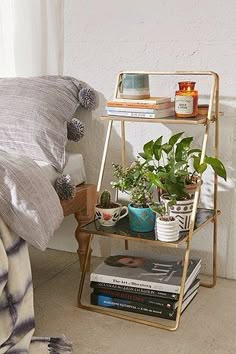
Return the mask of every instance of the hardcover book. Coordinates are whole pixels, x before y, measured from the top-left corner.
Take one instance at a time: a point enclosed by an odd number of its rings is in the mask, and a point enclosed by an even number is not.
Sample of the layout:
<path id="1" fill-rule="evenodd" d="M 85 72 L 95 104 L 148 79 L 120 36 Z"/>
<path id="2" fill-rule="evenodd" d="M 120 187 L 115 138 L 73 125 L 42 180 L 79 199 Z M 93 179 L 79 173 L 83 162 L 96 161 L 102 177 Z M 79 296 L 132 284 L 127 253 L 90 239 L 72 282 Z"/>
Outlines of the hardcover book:
<path id="1" fill-rule="evenodd" d="M 104 288 L 116 290 L 124 292 L 130 292 L 134 294 L 142 295 L 147 296 L 152 296 L 173 300 L 178 300 L 179 298 L 179 294 L 169 292 L 152 290 L 153 289 L 147 289 L 123 285 L 115 284 L 111 283 L 97 282 L 92 281 L 90 284 L 91 288 Z"/>
<path id="2" fill-rule="evenodd" d="M 149 97 L 151 98 L 143 99 L 131 99 L 119 98 L 115 98 L 113 102 L 130 103 L 141 103 L 141 104 L 145 103 L 154 104 L 158 104 L 167 102 L 171 101 L 171 97 Z"/>
<path id="3" fill-rule="evenodd" d="M 120 299 L 107 296 L 99 295 L 95 295 L 93 292 L 91 295 L 91 304 L 109 308 L 117 309 L 141 314 L 154 316 L 172 320 L 176 320 L 177 309 L 173 310 L 168 309 L 135 302 L 128 300 Z M 186 298 L 182 305 L 181 312 L 182 313 L 196 295 L 198 290 L 196 290 L 187 298 Z"/>
<path id="4" fill-rule="evenodd" d="M 98 295 L 107 296 L 109 297 L 121 299 L 128 300 L 142 304 L 150 305 L 168 309 L 170 310 L 174 310 L 178 307 L 179 303 L 179 301 L 178 300 L 174 300 L 166 299 L 162 297 L 154 296 L 150 296 L 140 295 L 136 293 L 121 291 L 112 289 L 108 287 L 109 288 L 103 287 L 95 287 L 93 293 L 93 294 Z M 200 283 L 200 279 L 195 279 L 191 285 L 188 291 L 185 293 L 183 301 L 199 288 Z"/>
<path id="5" fill-rule="evenodd" d="M 171 108 L 169 107 L 174 107 L 174 102 L 168 101 L 170 102 L 164 102 L 159 104 L 141 103 L 132 103 L 128 102 L 126 103 L 124 102 L 110 101 L 106 103 L 106 107 L 111 108 L 119 108 L 117 109 L 123 108 L 142 109 L 153 109 L 157 110 Z"/>
<path id="6" fill-rule="evenodd" d="M 166 108 L 159 109 L 155 109 L 147 107 L 143 108 L 131 107 L 105 107 L 106 111 L 113 112 L 119 112 L 123 113 L 127 112 L 136 113 L 149 113 L 158 114 L 162 114 L 166 112 L 173 112 L 174 110 L 174 105 L 171 106 Z"/>
<path id="7" fill-rule="evenodd" d="M 156 255 L 155 258 L 150 258 L 145 255 L 136 255 L 131 251 L 122 251 L 122 253 L 108 257 L 97 268 L 90 276 L 90 281 L 95 282 L 101 282 L 134 287 L 174 293 L 179 294 L 180 292 L 183 264 L 182 259 L 177 256 L 160 254 Z M 187 291 L 199 272 L 201 265 L 201 259 L 197 258 L 191 258 L 189 262 L 185 286 L 185 292 Z"/>
<path id="8" fill-rule="evenodd" d="M 119 116 L 127 117 L 146 118 L 163 118 L 170 117 L 174 115 L 174 109 L 173 107 L 165 109 L 157 110 L 140 109 L 139 111 L 130 108 L 124 109 L 127 111 L 116 109 L 110 109 L 113 107 L 106 107 L 106 111 L 108 115 Z"/>

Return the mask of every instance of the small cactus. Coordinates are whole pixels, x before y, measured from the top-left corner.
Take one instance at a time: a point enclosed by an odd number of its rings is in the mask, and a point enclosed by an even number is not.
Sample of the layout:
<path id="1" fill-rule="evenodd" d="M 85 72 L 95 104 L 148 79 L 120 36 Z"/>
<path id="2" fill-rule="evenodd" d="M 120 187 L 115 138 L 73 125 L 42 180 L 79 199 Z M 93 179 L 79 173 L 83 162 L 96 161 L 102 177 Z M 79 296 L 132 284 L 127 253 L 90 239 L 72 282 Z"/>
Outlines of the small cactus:
<path id="1" fill-rule="evenodd" d="M 104 190 L 101 195 L 100 198 L 100 206 L 103 208 L 109 208 L 111 203 L 111 195 L 109 191 L 105 190 Z"/>

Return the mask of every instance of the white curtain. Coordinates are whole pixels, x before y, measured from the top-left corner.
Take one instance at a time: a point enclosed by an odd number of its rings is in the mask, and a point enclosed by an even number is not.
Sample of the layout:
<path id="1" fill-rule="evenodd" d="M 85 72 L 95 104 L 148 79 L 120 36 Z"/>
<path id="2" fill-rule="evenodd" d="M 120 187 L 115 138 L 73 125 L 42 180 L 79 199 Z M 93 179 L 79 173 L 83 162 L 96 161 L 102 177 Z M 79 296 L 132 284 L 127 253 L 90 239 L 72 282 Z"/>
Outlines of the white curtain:
<path id="1" fill-rule="evenodd" d="M 64 45 L 63 40 L 63 0 L 0 0 L 0 77 L 19 76 L 33 76 L 49 74 L 63 74 L 63 49 Z"/>

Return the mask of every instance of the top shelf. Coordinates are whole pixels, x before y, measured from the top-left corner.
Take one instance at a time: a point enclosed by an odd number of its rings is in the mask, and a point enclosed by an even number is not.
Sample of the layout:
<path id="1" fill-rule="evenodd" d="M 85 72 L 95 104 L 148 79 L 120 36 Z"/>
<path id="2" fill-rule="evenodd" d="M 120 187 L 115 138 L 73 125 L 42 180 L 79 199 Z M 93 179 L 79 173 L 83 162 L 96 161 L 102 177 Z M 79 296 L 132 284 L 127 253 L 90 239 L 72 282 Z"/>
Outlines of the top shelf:
<path id="1" fill-rule="evenodd" d="M 158 118 L 140 118 L 132 117 L 116 116 L 108 115 L 106 116 L 101 116 L 101 120 L 111 121 L 118 121 L 123 122 L 121 121 L 134 122 L 141 122 L 154 123 L 175 124 L 180 124 L 197 125 L 206 124 L 207 119 L 207 115 L 200 115 L 194 118 L 177 118 L 173 116 L 174 117 Z M 210 122 L 214 122 L 215 118 L 214 114 Z"/>

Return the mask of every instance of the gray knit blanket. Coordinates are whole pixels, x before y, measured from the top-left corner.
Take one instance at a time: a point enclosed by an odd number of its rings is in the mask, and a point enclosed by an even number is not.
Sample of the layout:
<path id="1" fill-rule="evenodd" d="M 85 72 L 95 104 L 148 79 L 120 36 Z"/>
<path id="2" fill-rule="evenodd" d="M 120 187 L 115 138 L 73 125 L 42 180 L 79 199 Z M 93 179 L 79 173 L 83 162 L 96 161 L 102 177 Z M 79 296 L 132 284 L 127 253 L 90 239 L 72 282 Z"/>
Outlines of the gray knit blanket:
<path id="1" fill-rule="evenodd" d="M 28 243 L 44 251 L 50 238 L 63 219 L 63 214 L 59 199 L 51 183 L 36 164 L 30 159 L 0 152 L 0 354 L 6 353 L 13 354 L 49 354 L 71 353 L 71 346 L 64 337 L 52 338 L 48 337 L 38 338 L 33 336 L 35 328 L 33 298 L 33 291 L 30 261 L 28 251 Z"/>

